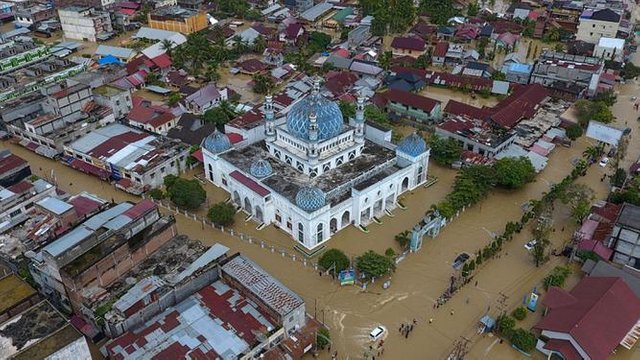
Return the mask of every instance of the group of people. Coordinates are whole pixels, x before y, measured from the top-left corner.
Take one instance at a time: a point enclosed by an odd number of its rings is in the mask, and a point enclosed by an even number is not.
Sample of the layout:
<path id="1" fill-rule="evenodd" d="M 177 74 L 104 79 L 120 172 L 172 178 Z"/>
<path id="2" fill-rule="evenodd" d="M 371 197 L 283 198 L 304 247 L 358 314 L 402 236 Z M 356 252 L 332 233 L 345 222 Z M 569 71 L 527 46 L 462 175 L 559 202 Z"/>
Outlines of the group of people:
<path id="1" fill-rule="evenodd" d="M 370 355 L 372 360 L 375 360 L 376 356 L 381 357 L 384 353 L 384 340 L 380 340 L 380 342 L 376 345 L 369 345 L 369 351 L 365 357 L 367 359 Z"/>
<path id="2" fill-rule="evenodd" d="M 402 323 L 399 329 L 399 332 L 406 338 L 408 338 L 409 334 L 413 331 L 415 325 L 416 327 L 417 323 L 417 320 L 414 318 L 412 322 L 408 323 Z"/>

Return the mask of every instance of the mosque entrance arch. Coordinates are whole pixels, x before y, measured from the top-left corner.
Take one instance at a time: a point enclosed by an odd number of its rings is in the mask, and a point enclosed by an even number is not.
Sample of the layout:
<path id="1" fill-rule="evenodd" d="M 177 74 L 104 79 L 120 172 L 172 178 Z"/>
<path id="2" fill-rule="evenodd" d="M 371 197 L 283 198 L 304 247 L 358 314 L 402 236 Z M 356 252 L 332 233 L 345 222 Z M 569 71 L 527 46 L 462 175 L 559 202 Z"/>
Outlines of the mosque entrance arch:
<path id="1" fill-rule="evenodd" d="M 343 227 L 347 226 L 350 222 L 350 213 L 349 211 L 345 211 L 342 215 L 341 223 L 341 227 Z"/>
<path id="2" fill-rule="evenodd" d="M 406 191 L 408 189 L 409 183 L 409 178 L 407 177 L 405 177 L 401 185 L 401 188 L 402 192 Z"/>
<path id="3" fill-rule="evenodd" d="M 333 233 L 337 232 L 338 228 L 338 220 L 336 218 L 332 218 L 330 221 L 330 232 Z"/>
<path id="4" fill-rule="evenodd" d="M 242 205 L 242 202 L 239 193 L 236 191 L 234 191 L 233 194 L 233 202 L 240 206 Z"/>
<path id="5" fill-rule="evenodd" d="M 263 212 L 260 206 L 256 206 L 256 208 L 255 215 L 257 219 L 260 223 L 264 222 L 263 216 Z"/>
<path id="6" fill-rule="evenodd" d="M 244 208 L 249 214 L 253 214 L 252 209 L 252 205 L 248 197 L 245 197 L 244 202 Z"/>

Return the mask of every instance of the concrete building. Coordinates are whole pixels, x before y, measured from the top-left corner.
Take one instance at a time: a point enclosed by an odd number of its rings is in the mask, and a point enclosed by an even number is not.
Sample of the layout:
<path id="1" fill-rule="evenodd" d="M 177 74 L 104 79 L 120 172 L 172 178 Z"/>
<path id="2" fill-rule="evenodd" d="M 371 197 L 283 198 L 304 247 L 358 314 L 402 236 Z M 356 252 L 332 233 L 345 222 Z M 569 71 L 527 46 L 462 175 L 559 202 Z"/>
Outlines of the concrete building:
<path id="1" fill-rule="evenodd" d="M 640 207 L 628 203 L 624 204 L 616 220 L 608 242 L 608 247 L 614 249 L 612 261 L 621 264 L 630 266 L 640 270 Z"/>
<path id="2" fill-rule="evenodd" d="M 601 37 L 595 47 L 593 53 L 593 57 L 602 59 L 607 60 L 611 60 L 621 62 L 624 60 L 624 53 L 625 39 Z"/>
<path id="3" fill-rule="evenodd" d="M 207 28 L 209 24 L 206 13 L 179 7 L 166 7 L 164 8 L 160 8 L 148 14 L 148 26 L 154 29 L 164 30 L 178 32 L 185 34 L 190 34 Z"/>
<path id="4" fill-rule="evenodd" d="M 23 222 L 29 218 L 29 213 L 36 203 L 48 198 L 56 196 L 56 187 L 41 179 L 32 181 L 24 180 L 16 184 L 0 190 L 0 231 L 5 231 Z"/>
<path id="5" fill-rule="evenodd" d="M 583 96 L 595 94 L 603 69 L 603 62 L 598 58 L 566 54 L 552 51 L 544 51 L 536 62 L 531 75 L 530 83 L 535 84 L 540 84 L 548 88 L 551 92 L 553 96 L 560 97 L 569 100 L 574 100 Z"/>
<path id="6" fill-rule="evenodd" d="M 17 183 L 31 175 L 31 170 L 28 162 L 20 157 L 11 153 L 9 149 L 0 149 L 0 187 L 8 187 Z"/>
<path id="7" fill-rule="evenodd" d="M 182 170 L 186 169 L 186 159 L 189 155 L 187 147 L 173 140 L 159 137 L 119 124 L 112 124 L 95 130 L 83 137 L 65 146 L 66 161 L 73 166 L 72 162 L 82 162 L 80 170 L 85 170 L 95 175 L 102 177 L 103 174 L 116 181 L 118 186 L 129 192 L 139 193 L 150 188 L 161 186 L 165 176 L 170 174 L 179 175 Z"/>
<path id="8" fill-rule="evenodd" d="M 440 101 L 402 90 L 392 89 L 380 95 L 386 103 L 385 107 L 386 111 L 399 117 L 407 117 L 420 122 L 436 122 L 440 120 L 442 110 Z"/>
<path id="9" fill-rule="evenodd" d="M 218 106 L 220 102 L 228 100 L 228 89 L 226 88 L 218 89 L 214 83 L 210 83 L 191 94 L 184 99 L 184 104 L 187 110 L 195 114 L 202 114 L 210 109 Z"/>
<path id="10" fill-rule="evenodd" d="M 109 12 L 104 12 L 98 11 L 91 7 L 70 6 L 65 8 L 58 9 L 58 14 L 63 31 L 66 38 L 80 40 L 96 42 L 98 40 L 105 40 L 109 38 L 113 35 L 113 29 Z"/>
<path id="11" fill-rule="evenodd" d="M 456 140 L 462 149 L 466 151 L 470 151 L 489 158 L 494 158 L 495 155 L 507 148 L 516 141 L 516 133 L 514 130 L 502 131 L 497 131 L 488 125 L 485 121 L 467 118 L 462 116 L 456 116 L 441 123 L 436 126 L 435 134 L 440 137 L 445 138 L 450 138 Z"/>
<path id="12" fill-rule="evenodd" d="M 29 27 L 40 24 L 43 21 L 51 19 L 56 17 L 56 10 L 53 8 L 37 4 L 35 5 L 19 9 L 15 12 L 15 22 L 17 26 L 25 27 Z"/>
<path id="13" fill-rule="evenodd" d="M 49 50 L 46 46 L 36 44 L 30 40 L 10 40 L 12 41 L 5 42 L 0 49 L 0 74 L 14 73 L 18 69 L 25 67 L 44 60 L 49 57 Z"/>
<path id="14" fill-rule="evenodd" d="M 528 84 L 531 74 L 533 70 L 533 66 L 529 64 L 512 63 L 503 68 L 503 72 L 505 73 L 507 81 L 517 83 L 524 84 Z"/>
<path id="15" fill-rule="evenodd" d="M 93 89 L 94 100 L 97 104 L 111 108 L 114 116 L 116 120 L 123 119 L 133 107 L 130 90 L 121 88 L 110 84 L 106 84 Z"/>
<path id="16" fill-rule="evenodd" d="M 298 13 L 302 13 L 311 8 L 315 5 L 314 4 L 313 0 L 284 0 L 284 5 L 288 8 Z"/>
<path id="17" fill-rule="evenodd" d="M 126 115 L 126 119 L 129 125 L 138 128 L 158 134 L 165 135 L 173 128 L 176 126 L 180 118 L 180 116 L 173 113 L 171 108 L 161 105 L 157 105 L 147 104 L 143 102 L 143 103 L 135 107 Z"/>
<path id="18" fill-rule="evenodd" d="M 576 35 L 576 40 L 579 40 L 594 44 L 598 43 L 601 37 L 615 38 L 618 32 L 621 18 L 620 14 L 608 8 L 605 8 L 600 10 L 584 10 L 580 16 L 579 22 Z"/>

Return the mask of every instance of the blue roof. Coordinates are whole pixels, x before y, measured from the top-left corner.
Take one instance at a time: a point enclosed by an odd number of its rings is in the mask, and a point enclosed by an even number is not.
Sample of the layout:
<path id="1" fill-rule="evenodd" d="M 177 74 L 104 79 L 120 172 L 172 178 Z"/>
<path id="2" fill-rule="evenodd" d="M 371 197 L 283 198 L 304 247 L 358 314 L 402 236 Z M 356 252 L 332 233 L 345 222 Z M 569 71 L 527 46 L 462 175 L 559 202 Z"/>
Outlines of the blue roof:
<path id="1" fill-rule="evenodd" d="M 317 116 L 318 140 L 325 140 L 336 136 L 340 134 L 343 128 L 344 122 L 339 106 L 334 102 L 328 100 L 319 94 L 312 94 L 295 104 L 287 116 L 287 128 L 289 133 L 302 140 L 309 140 L 308 131 L 310 123 L 309 116 L 313 113 Z"/>
<path id="2" fill-rule="evenodd" d="M 272 174 L 273 170 L 271 165 L 267 160 L 261 159 L 256 161 L 251 165 L 250 170 L 251 175 L 252 175 L 257 178 L 263 178 L 268 176 Z"/>
<path id="3" fill-rule="evenodd" d="M 213 133 L 206 137 L 203 141 L 203 147 L 210 152 L 216 154 L 227 150 L 231 148 L 232 146 L 231 142 L 226 134 L 222 133 L 216 129 Z"/>
<path id="4" fill-rule="evenodd" d="M 421 137 L 415 133 L 413 133 L 401 141 L 398 146 L 398 150 L 404 153 L 414 157 L 418 156 L 427 151 L 427 146 L 425 140 Z"/>
<path id="5" fill-rule="evenodd" d="M 296 196 L 296 203 L 298 207 L 305 211 L 312 212 L 317 210 L 321 208 L 326 205 L 326 200 L 324 192 L 318 188 L 314 187 L 302 187 L 298 192 Z"/>
<path id="6" fill-rule="evenodd" d="M 99 65 L 119 64 L 121 63 L 119 59 L 112 55 L 108 55 L 103 57 L 97 61 Z"/>
<path id="7" fill-rule="evenodd" d="M 37 202 L 37 205 L 57 215 L 60 215 L 74 208 L 73 206 L 65 202 L 52 197 L 48 197 L 44 199 Z"/>
<path id="8" fill-rule="evenodd" d="M 522 64 L 514 63 L 509 66 L 509 71 L 514 72 L 530 74 L 532 70 L 532 65 L 526 64 Z"/>

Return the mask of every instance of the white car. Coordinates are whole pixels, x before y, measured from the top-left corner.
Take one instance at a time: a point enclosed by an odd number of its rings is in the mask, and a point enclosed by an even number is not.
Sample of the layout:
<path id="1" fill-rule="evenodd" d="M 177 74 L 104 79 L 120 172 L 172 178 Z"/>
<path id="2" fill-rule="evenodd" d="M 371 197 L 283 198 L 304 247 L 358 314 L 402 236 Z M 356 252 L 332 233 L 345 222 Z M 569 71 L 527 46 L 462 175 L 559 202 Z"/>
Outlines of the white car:
<path id="1" fill-rule="evenodd" d="M 609 162 L 609 158 L 607 157 L 603 157 L 599 163 L 599 166 L 604 167 L 606 167 Z"/>
<path id="2" fill-rule="evenodd" d="M 386 332 L 387 331 L 385 327 L 381 325 L 379 326 L 378 326 L 371 331 L 369 335 L 369 340 L 373 342 L 374 342 L 380 339 Z"/>
<path id="3" fill-rule="evenodd" d="M 537 244 L 537 240 L 533 239 L 526 243 L 524 246 L 528 251 L 532 250 L 535 245 Z"/>

